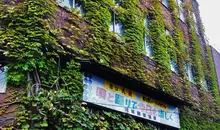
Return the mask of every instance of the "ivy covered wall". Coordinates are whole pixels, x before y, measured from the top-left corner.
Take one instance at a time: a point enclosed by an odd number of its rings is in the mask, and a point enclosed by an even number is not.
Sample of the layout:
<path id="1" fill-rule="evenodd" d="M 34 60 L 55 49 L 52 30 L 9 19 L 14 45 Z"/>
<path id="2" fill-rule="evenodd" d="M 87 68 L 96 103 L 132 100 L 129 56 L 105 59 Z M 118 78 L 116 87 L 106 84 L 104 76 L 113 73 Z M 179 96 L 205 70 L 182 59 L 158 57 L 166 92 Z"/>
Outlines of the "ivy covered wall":
<path id="1" fill-rule="evenodd" d="M 162 90 L 167 93 L 187 101 L 193 103 L 193 107 L 181 109 L 181 129 L 214 129 L 218 130 L 220 126 L 218 125 L 219 113 L 219 96 L 217 92 L 216 79 L 213 69 L 213 65 L 209 49 L 207 47 L 208 57 L 204 57 L 209 63 L 207 72 L 203 70 L 201 62 L 200 46 L 192 18 L 192 8 L 189 0 L 185 1 L 183 5 L 186 13 L 186 21 L 188 28 L 190 45 L 192 49 L 190 51 L 190 60 L 193 64 L 194 68 L 194 76 L 196 85 L 200 86 L 195 89 L 198 94 L 194 95 L 192 84 L 184 78 L 184 62 L 187 58 L 185 50 L 188 45 L 184 42 L 184 38 L 180 22 L 178 18 L 178 8 L 175 0 L 170 0 L 169 7 L 172 18 L 171 24 L 164 19 L 164 12 L 163 5 L 158 1 L 154 1 L 150 2 L 141 0 L 123 0 L 117 5 L 111 0 L 81 0 L 77 1 L 82 7 L 85 12 L 82 18 L 79 13 L 75 8 L 70 12 L 64 8 L 58 7 L 57 2 L 52 0 L 22 0 L 8 2 L 7 0 L 0 1 L 0 48 L 5 50 L 4 54 L 8 61 L 7 82 L 10 90 L 17 88 L 22 88 L 23 92 L 17 92 L 13 93 L 14 100 L 17 110 L 8 112 L 15 114 L 15 120 L 5 126 L 10 129 L 14 128 L 21 129 L 126 129 L 155 129 L 158 127 L 141 120 L 135 119 L 129 115 L 92 108 L 88 108 L 86 102 L 80 102 L 83 90 L 82 77 L 80 70 L 80 65 L 76 60 L 83 59 L 92 59 L 98 62 L 146 83 L 151 86 Z M 153 60 L 151 60 L 143 54 L 144 38 L 146 33 L 149 34 L 151 44 L 153 48 Z M 121 22 L 123 26 L 123 36 L 109 31 L 110 23 L 113 17 L 115 13 L 115 22 Z M 200 81 L 205 75 L 209 81 L 209 85 L 215 102 L 213 102 L 212 96 L 202 89 Z M 176 61 L 178 66 L 178 75 L 170 71 L 170 60 Z M 149 28 L 144 27 L 144 19 L 148 16 L 150 19 L 149 24 Z M 5 107 L 1 107 L 2 114 L 6 113 L 6 108 L 11 105 L 4 101 Z M 165 28 L 169 28 L 173 32 L 173 36 L 166 35 Z M 198 100 L 194 102 L 196 96 Z M 148 58 L 149 63 L 146 62 Z"/>

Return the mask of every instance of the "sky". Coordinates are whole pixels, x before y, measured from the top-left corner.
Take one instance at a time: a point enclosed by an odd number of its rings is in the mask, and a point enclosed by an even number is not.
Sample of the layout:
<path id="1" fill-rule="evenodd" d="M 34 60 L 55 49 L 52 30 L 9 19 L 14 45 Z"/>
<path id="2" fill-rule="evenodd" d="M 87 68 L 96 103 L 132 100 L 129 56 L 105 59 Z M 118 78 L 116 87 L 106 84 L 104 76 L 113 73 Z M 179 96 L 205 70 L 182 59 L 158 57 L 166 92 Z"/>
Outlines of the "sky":
<path id="1" fill-rule="evenodd" d="M 211 44 L 214 48 L 220 52 L 220 0 L 197 0 L 199 4 L 200 13 L 202 20 L 203 23 L 205 28 L 205 33 L 207 36 L 209 40 L 209 44 Z"/>

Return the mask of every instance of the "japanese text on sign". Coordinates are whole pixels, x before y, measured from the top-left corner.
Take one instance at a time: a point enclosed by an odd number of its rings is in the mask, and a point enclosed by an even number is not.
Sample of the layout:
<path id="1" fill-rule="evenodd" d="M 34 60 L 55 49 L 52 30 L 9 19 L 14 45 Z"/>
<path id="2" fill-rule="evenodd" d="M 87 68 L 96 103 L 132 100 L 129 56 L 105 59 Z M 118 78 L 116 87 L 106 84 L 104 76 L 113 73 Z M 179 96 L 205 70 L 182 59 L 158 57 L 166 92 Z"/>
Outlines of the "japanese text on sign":
<path id="1" fill-rule="evenodd" d="M 142 118 L 156 122 L 174 127 L 179 128 L 180 128 L 179 117 L 179 112 L 178 108 L 164 103 L 153 99 L 145 95 L 136 92 L 126 88 L 110 82 L 94 75 L 88 73 L 84 73 L 84 75 L 83 82 L 85 86 L 84 87 L 83 100 L 97 105 L 118 111 L 126 113 Z"/>

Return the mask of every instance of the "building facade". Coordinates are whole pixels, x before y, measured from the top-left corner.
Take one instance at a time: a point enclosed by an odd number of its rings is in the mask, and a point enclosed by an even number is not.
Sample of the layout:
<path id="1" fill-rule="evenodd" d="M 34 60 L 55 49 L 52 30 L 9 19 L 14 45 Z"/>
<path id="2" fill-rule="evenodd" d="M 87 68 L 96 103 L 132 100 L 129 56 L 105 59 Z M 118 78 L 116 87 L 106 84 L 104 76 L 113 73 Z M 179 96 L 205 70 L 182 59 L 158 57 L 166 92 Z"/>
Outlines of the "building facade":
<path id="1" fill-rule="evenodd" d="M 219 71 L 220 71 L 218 68 L 219 68 L 219 63 L 220 59 L 218 58 L 220 58 L 220 54 L 216 49 L 211 46 L 210 46 L 212 54 L 214 64 L 217 77 L 218 85 L 220 88 L 220 77 L 219 79 L 220 75 L 219 77 L 220 73 Z"/>
<path id="2" fill-rule="evenodd" d="M 210 49 L 204 38 L 204 30 L 199 13 L 198 2 L 194 0 L 57 0 L 17 0 L 13 1 L 3 0 L 0 4 L 0 41 L 1 81 L 0 100 L 1 106 L 0 125 L 5 128 L 14 129 L 127 129 L 158 129 L 209 130 L 220 129 L 219 121 L 220 113 L 220 102 L 219 93 L 214 66 Z"/>

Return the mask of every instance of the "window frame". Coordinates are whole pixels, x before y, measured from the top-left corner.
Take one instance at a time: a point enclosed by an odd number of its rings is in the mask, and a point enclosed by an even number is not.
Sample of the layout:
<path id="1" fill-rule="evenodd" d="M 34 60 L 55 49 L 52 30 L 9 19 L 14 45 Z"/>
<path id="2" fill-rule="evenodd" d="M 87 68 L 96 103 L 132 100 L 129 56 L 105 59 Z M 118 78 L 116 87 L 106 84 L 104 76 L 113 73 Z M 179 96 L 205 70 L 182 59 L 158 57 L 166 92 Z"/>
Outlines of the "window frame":
<path id="1" fill-rule="evenodd" d="M 160 1 L 165 7 L 169 8 L 169 0 L 160 0 Z"/>
<path id="2" fill-rule="evenodd" d="M 171 36 L 172 38 L 173 34 L 169 29 L 165 28 L 165 32 L 166 36 Z"/>
<path id="3" fill-rule="evenodd" d="M 206 91 L 209 92 L 209 88 L 210 90 L 207 79 L 205 78 L 204 77 L 203 84 L 205 86 L 203 86 Z"/>
<path id="4" fill-rule="evenodd" d="M 170 58 L 170 63 L 171 71 L 177 73 L 178 75 L 178 67 L 177 62 L 171 59 Z"/>
<path id="5" fill-rule="evenodd" d="M 120 6 L 122 1 L 120 0 L 113 0 L 113 1 L 116 6 Z"/>
<path id="6" fill-rule="evenodd" d="M 196 15 L 193 11 L 192 13 L 192 15 L 194 22 L 194 28 L 197 34 L 199 35 L 199 31 L 197 19 Z"/>
<path id="7" fill-rule="evenodd" d="M 145 32 L 144 43 L 144 51 L 148 57 L 152 58 L 153 56 L 153 48 L 151 44 L 150 45 L 149 35 L 148 37 L 146 33 Z"/>
<path id="8" fill-rule="evenodd" d="M 7 85 L 7 75 L 6 74 L 7 70 L 7 66 L 1 66 L 0 69 L 0 81 L 1 79 L 0 83 L 1 81 L 0 88 L 0 94 L 2 94 L 6 93 Z M 4 75 L 3 79 L 2 77 L 2 72 Z M 1 85 L 3 84 L 5 86 L 2 87 Z M 2 67 L 4 70 L 5 71 L 2 71 Z M 3 80 L 3 81 L 2 82 L 2 80 Z M 3 82 L 4 82 L 5 83 L 3 83 Z"/>
<path id="9" fill-rule="evenodd" d="M 153 56 L 153 50 L 152 46 L 150 42 L 149 36 L 145 30 L 144 35 L 144 50 L 143 48 L 144 52 L 145 54 L 146 52 L 146 55 L 150 58 L 154 57 Z M 149 19 L 147 16 L 144 20 L 144 25 L 146 29 L 150 29 L 148 28 L 149 26 L 148 27 L 149 23 Z"/>
<path id="10" fill-rule="evenodd" d="M 66 5 L 63 5 L 61 4 L 62 2 L 59 2 L 63 0 L 57 0 L 57 2 L 60 7 L 64 8 L 67 7 L 67 10 L 71 12 L 72 10 L 71 9 L 73 8 L 80 12 L 80 14 L 79 14 L 82 17 L 82 14 L 85 12 L 83 11 L 82 5 L 77 2 L 76 2 L 76 0 L 68 0 L 68 1 L 71 1 L 72 3 L 71 5 L 67 6 Z M 65 0 L 64 0 L 65 1 Z M 67 1 L 67 0 L 66 1 Z"/>
<path id="11" fill-rule="evenodd" d="M 188 80 L 189 81 L 193 83 L 195 83 L 194 79 L 193 68 L 192 64 L 190 63 L 186 63 L 185 61 L 185 66 L 186 76 Z"/>
<path id="12" fill-rule="evenodd" d="M 116 16 L 116 13 L 114 12 L 112 12 L 112 18 L 114 19 L 111 19 L 109 30 L 109 31 L 120 35 L 120 36 L 124 36 L 124 27 L 122 22 L 116 22 L 116 18 L 115 20 Z"/>
<path id="13" fill-rule="evenodd" d="M 75 0 L 65 0 L 62 2 L 62 0 L 57 0 L 58 5 L 63 8 L 67 7 L 70 11 L 72 9 L 70 8 L 75 8 L 75 2 L 76 4 Z M 69 1 L 70 2 L 71 1 L 72 3 L 71 4 L 69 3 L 68 7 L 65 3 L 65 1 Z"/>
<path id="14" fill-rule="evenodd" d="M 182 6 L 183 4 L 183 0 L 176 0 L 176 1 L 178 8 L 178 16 L 181 21 L 185 22 L 185 19 L 184 10 Z"/>

